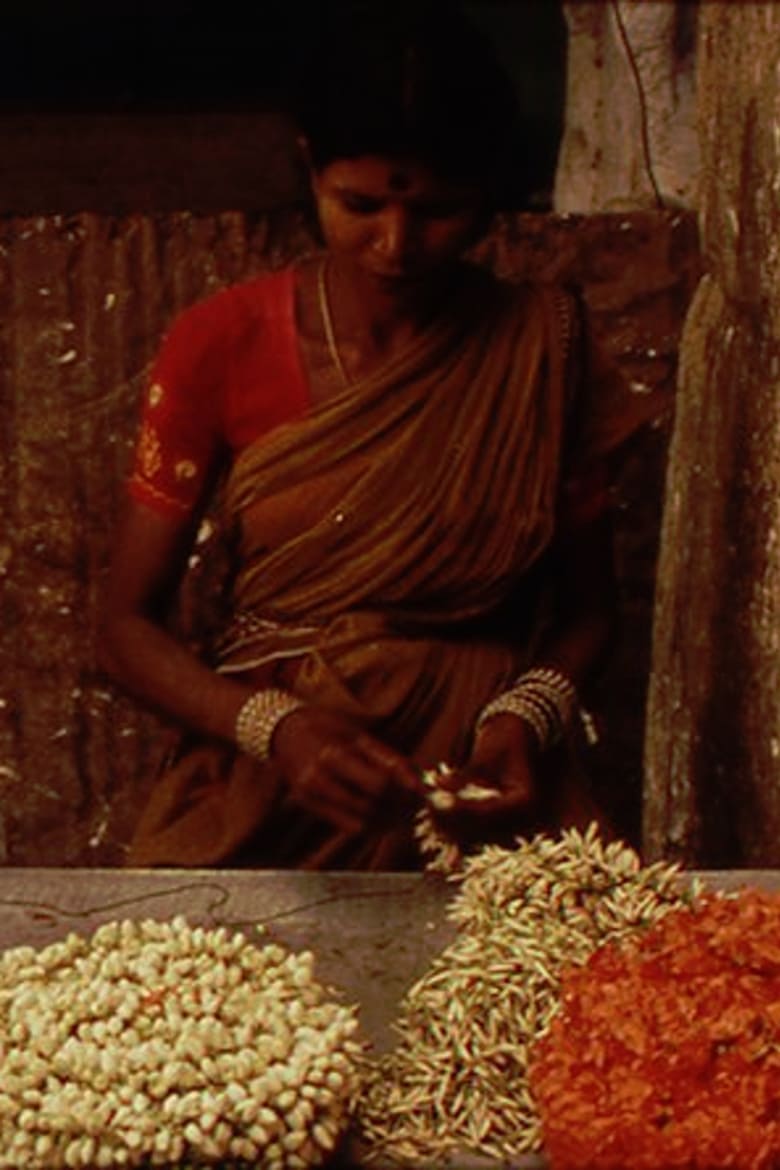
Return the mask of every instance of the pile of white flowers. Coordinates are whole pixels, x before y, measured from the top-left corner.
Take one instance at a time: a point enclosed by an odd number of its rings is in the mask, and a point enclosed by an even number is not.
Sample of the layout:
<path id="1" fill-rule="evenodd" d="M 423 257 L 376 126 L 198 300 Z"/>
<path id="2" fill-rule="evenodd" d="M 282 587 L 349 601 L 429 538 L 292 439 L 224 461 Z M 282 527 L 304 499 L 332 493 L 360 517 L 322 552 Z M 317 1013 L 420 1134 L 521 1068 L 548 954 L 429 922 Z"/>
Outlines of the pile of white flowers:
<path id="1" fill-rule="evenodd" d="M 262 1164 L 264 1170 L 305 1170 L 320 1163 L 335 1148 L 346 1129 L 360 1089 L 363 1046 L 355 1039 L 356 1009 L 335 1002 L 313 976 L 311 953 L 294 954 L 275 944 L 251 945 L 242 934 L 190 926 L 182 917 L 172 921 L 110 922 L 85 939 L 74 934 L 41 950 L 21 946 L 0 955 L 0 1163 L 2 1170 L 39 1170 L 220 1164 L 230 1160 Z"/>

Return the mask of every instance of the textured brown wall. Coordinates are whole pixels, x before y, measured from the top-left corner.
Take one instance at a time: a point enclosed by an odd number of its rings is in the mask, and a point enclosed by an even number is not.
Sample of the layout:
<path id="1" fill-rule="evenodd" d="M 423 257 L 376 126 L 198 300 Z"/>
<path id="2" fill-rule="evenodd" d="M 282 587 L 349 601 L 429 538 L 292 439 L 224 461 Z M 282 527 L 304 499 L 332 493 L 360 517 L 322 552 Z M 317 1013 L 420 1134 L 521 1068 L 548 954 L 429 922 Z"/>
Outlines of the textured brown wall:
<path id="1" fill-rule="evenodd" d="M 278 263 L 299 246 L 295 224 L 282 217 L 253 220 L 235 213 L 200 217 L 184 214 L 114 218 L 85 215 L 4 221 L 0 226 L 0 410 L 2 453 L 0 557 L 0 805 L 5 826 L 4 854 L 12 863 L 65 864 L 112 859 L 137 806 L 136 780 L 148 773 L 157 724 L 105 686 L 95 671 L 95 622 L 97 601 L 131 442 L 143 376 L 164 326 L 178 308 L 251 271 Z"/>
<path id="2" fill-rule="evenodd" d="M 178 309 L 223 285 L 279 263 L 308 246 L 308 233 L 294 215 L 229 214 L 64 215 L 0 220 L 0 791 L 0 860 L 16 864 L 112 864 L 118 862 L 160 749 L 161 725 L 102 681 L 95 668 L 95 616 L 144 376 L 164 326 Z M 615 217 L 516 217 L 503 223 L 484 247 L 484 258 L 505 274 L 529 273 L 580 281 L 612 349 L 626 370 L 634 394 L 653 395 L 658 421 L 630 451 L 615 501 L 625 634 L 602 690 L 609 735 L 599 751 L 598 785 L 607 791 L 619 822 L 634 837 L 638 828 L 643 704 L 647 677 L 651 599 L 665 452 L 671 410 L 679 328 L 699 270 L 694 221 L 683 215 L 644 213 Z"/>

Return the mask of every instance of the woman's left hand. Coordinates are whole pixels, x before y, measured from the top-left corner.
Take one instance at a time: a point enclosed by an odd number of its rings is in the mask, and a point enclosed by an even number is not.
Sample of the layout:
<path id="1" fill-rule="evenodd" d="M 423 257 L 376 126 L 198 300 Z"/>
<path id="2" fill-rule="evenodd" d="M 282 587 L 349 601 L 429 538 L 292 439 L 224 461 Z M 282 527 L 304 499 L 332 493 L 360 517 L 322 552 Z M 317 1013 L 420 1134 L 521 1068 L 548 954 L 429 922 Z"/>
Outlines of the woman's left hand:
<path id="1" fill-rule="evenodd" d="M 511 714 L 501 714 L 487 721 L 477 735 L 470 759 L 464 767 L 442 778 L 441 787 L 452 794 L 454 802 L 451 808 L 437 813 L 449 832 L 457 838 L 467 840 L 487 839 L 510 828 L 514 832 L 523 821 L 531 821 L 538 811 L 539 795 L 535 777 L 535 758 L 538 750 L 534 731 L 522 718 Z M 496 794 L 473 800 L 457 794 L 469 785 L 492 790 Z"/>

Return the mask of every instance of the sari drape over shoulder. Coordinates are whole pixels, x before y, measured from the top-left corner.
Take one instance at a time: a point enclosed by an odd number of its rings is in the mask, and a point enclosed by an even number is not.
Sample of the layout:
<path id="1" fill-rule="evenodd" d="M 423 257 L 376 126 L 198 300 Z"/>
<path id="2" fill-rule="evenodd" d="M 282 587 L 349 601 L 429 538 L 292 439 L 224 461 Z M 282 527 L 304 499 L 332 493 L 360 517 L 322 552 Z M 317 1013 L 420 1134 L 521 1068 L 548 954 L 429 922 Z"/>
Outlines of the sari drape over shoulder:
<path id="1" fill-rule="evenodd" d="M 531 659 L 539 626 L 538 571 L 553 536 L 562 470 L 571 440 L 566 421 L 572 416 L 571 335 L 574 319 L 570 297 L 554 287 L 503 284 L 476 270 L 452 291 L 449 312 L 385 367 L 293 422 L 282 425 L 238 455 L 224 489 L 224 509 L 236 556 L 231 622 L 216 646 L 216 668 L 257 686 L 282 685 L 309 701 L 344 713 L 423 767 L 465 761 L 476 714 Z M 186 739 L 157 783 L 129 853 L 130 865 L 253 865 L 343 868 L 399 868 L 417 864 L 411 823 L 382 826 L 359 838 L 337 831 L 295 806 L 274 763 L 256 763 L 227 744 Z M 510 605 L 511 633 L 496 617 Z"/>

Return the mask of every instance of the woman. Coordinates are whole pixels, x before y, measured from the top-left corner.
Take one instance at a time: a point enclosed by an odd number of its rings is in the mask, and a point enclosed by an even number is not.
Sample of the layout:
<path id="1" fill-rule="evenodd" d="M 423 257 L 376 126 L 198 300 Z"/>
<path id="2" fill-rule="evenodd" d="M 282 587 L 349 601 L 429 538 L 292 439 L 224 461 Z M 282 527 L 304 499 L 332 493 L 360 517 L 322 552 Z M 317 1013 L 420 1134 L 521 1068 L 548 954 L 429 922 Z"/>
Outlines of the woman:
<path id="1" fill-rule="evenodd" d="M 281 272 L 223 292 L 184 313 L 163 344 L 147 397 L 130 495 L 113 562 L 103 638 L 107 668 L 125 685 L 190 729 L 154 790 L 128 856 L 132 865 L 235 865 L 396 868 L 419 865 L 412 825 L 428 791 L 421 774 L 445 762 L 452 807 L 439 818 L 446 831 L 474 841 L 591 816 L 593 810 L 572 769 L 560 766 L 576 720 L 577 694 L 608 644 L 614 611 L 602 457 L 617 437 L 610 424 L 609 393 L 589 394 L 577 376 L 584 350 L 574 303 L 562 290 L 505 285 L 462 259 L 496 209 L 515 122 L 512 96 L 483 42 L 450 9 L 419 5 L 380 26 L 376 4 L 363 28 L 339 29 L 310 73 L 300 115 L 324 250 Z M 226 471 L 222 503 L 235 559 L 229 620 L 209 662 L 200 661 L 166 631 L 162 616 L 178 581 L 211 484 Z M 491 792 L 478 802 L 457 795 L 474 780 Z"/>

